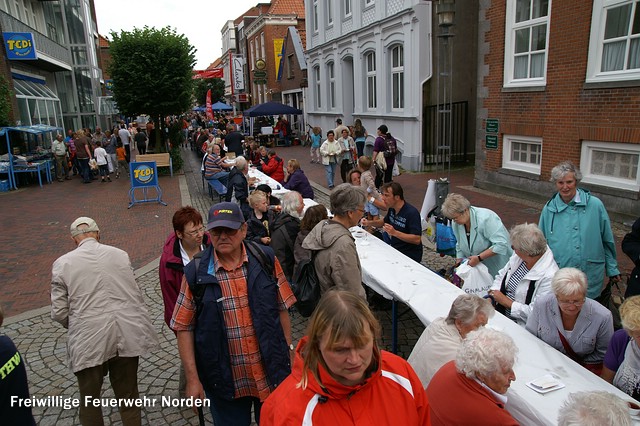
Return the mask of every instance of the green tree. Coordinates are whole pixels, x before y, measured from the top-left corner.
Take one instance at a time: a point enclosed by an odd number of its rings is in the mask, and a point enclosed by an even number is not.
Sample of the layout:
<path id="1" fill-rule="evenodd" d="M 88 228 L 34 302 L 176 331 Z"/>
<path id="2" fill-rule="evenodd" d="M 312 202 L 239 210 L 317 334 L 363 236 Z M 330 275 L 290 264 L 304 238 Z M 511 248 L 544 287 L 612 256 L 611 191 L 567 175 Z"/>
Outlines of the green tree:
<path id="1" fill-rule="evenodd" d="M 4 127 L 8 126 L 12 124 L 10 119 L 11 103 L 11 98 L 12 94 L 8 82 L 4 76 L 0 75 L 0 127 Z"/>
<path id="2" fill-rule="evenodd" d="M 194 83 L 194 97 L 197 104 L 204 106 L 206 102 L 206 94 L 209 89 L 211 89 L 211 100 L 212 104 L 218 101 L 224 101 L 224 95 L 225 85 L 224 80 L 217 78 L 210 78 L 206 79 L 197 79 Z"/>
<path id="3" fill-rule="evenodd" d="M 184 35 L 178 34 L 170 27 L 159 29 L 146 27 L 141 29 L 135 28 L 131 31 L 123 31 L 119 34 L 111 32 L 110 50 L 112 61 L 109 70 L 113 83 L 114 98 L 121 113 L 131 117 L 147 113 L 154 121 L 165 127 L 165 116 L 181 114 L 190 109 L 193 90 L 192 70 L 195 63 L 195 49 Z M 165 133 L 162 127 L 157 133 L 156 150 L 164 152 L 166 147 L 160 139 Z"/>

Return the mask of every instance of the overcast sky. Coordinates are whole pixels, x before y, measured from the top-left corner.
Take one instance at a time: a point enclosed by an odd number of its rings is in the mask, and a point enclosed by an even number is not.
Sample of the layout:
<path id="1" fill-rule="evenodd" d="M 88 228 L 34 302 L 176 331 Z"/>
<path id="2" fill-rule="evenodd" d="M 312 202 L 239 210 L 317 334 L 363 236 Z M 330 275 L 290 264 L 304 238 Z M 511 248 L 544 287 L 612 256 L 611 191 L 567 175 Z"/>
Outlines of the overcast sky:
<path id="1" fill-rule="evenodd" d="M 161 28 L 168 26 L 175 28 L 178 34 L 184 34 L 196 49 L 196 69 L 204 69 L 222 54 L 221 30 L 227 20 L 234 20 L 252 7 L 258 4 L 260 0 L 189 0 L 185 1 L 169 0 L 95 0 L 96 13 L 99 33 L 109 38 L 112 31 L 117 32 L 124 30 L 131 31 L 134 27 L 142 28 L 146 25 L 150 27 Z"/>

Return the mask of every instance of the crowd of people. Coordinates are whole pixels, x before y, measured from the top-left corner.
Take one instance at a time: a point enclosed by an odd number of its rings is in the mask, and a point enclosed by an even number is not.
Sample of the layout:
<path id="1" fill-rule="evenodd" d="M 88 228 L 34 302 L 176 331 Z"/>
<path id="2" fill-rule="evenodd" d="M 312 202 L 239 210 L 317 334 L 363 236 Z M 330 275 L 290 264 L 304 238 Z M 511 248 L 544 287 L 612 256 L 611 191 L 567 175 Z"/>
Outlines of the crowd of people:
<path id="1" fill-rule="evenodd" d="M 220 119 L 216 130 L 185 128 L 187 136 L 202 154 L 203 177 L 223 184 L 225 201 L 212 205 L 206 220 L 190 205 L 177 210 L 158 265 L 165 323 L 175 334 L 181 362 L 179 382 L 180 397 L 210 400 L 214 424 L 239 425 L 260 424 L 300 424 L 309 419 L 318 424 L 465 424 L 518 425 L 505 407 L 517 357 L 526 357 L 506 333 L 484 327 L 497 311 L 635 399 L 640 397 L 640 299 L 638 285 L 632 286 L 621 309 L 622 329 L 614 332 L 611 312 L 596 300 L 606 286 L 605 279 L 619 280 L 613 234 L 603 202 L 579 187 L 580 170 L 566 161 L 551 171 L 557 192 L 543 208 L 539 224 L 519 224 L 508 231 L 496 211 L 474 206 L 461 194 L 449 193 L 442 206 L 442 213 L 451 220 L 456 240 L 456 263 L 485 269 L 492 278 L 487 295 L 464 294 L 455 299 L 446 318 L 438 318 L 424 330 L 407 361 L 379 348 L 380 326 L 371 309 L 362 278 L 362 269 L 351 229 L 359 225 L 418 263 L 423 261 L 422 220 L 417 209 L 405 200 L 403 187 L 391 178 L 398 148 L 386 125 L 379 126 L 371 158 L 363 153 L 367 131 L 357 119 L 352 129 L 339 122 L 322 140 L 320 128 L 312 128 L 310 162 L 323 161 L 330 194 L 328 210 L 322 204 L 305 209 L 304 199 L 314 199 L 313 189 L 298 159 L 283 160 L 275 149 L 259 146 L 251 136 L 243 136 L 231 122 Z M 72 223 L 70 231 L 77 248 L 54 262 L 52 274 L 52 318 L 68 329 L 71 368 L 77 378 L 81 396 L 100 397 L 103 376 L 108 373 L 116 397 L 137 397 L 137 359 L 157 346 L 157 338 L 125 252 L 100 243 L 98 223 L 83 216 Z M 107 182 L 136 152 L 143 153 L 149 138 L 123 126 L 103 134 L 100 129 L 89 135 L 82 129 L 56 142 L 74 147 L 76 171 L 90 182 L 89 160 L 96 158 L 101 178 Z M 310 318 L 305 336 L 296 345 L 292 337 L 290 311 L 297 302 L 292 289 L 298 264 L 310 259 L 314 264 L 322 297 Z M 558 418 L 561 425 L 579 424 L 584 417 L 617 419 L 599 424 L 631 424 L 625 405 L 610 396 L 589 392 L 572 395 Z M 288 190 L 279 200 L 268 185 L 257 185 L 248 173 L 255 166 Z M 636 263 L 635 278 L 637 284 L 640 218 L 622 246 Z M 100 423 L 101 409 L 80 404 L 81 423 Z M 121 409 L 123 424 L 140 424 L 140 407 Z M 334 174 L 339 167 L 343 183 L 335 185 Z M 118 310 L 102 309 L 106 302 L 120 306 Z M 593 407 L 593 401 L 606 402 L 606 408 Z M 287 134 L 287 125 L 280 123 L 279 131 Z"/>
<path id="2" fill-rule="evenodd" d="M 52 153 L 55 160 L 56 179 L 60 182 L 71 180 L 73 176 L 79 176 L 85 184 L 100 179 L 101 182 L 112 182 L 111 176 L 117 179 L 122 175 L 129 175 L 129 162 L 134 161 L 137 154 L 145 155 L 148 148 L 153 148 L 155 141 L 155 127 L 153 122 L 149 121 L 144 127 L 132 122 L 128 125 L 123 122 L 104 132 L 98 126 L 93 131 L 88 128 L 67 131 L 67 137 L 58 134 L 52 144 Z"/>

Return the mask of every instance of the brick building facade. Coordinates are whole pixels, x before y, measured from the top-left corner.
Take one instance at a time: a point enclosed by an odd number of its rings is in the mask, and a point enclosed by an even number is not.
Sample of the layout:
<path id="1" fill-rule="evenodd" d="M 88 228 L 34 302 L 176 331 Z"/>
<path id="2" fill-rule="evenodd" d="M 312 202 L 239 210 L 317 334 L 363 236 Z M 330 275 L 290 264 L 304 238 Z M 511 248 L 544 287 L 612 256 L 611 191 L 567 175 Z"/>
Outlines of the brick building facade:
<path id="1" fill-rule="evenodd" d="M 547 199 L 556 189 L 549 181 L 551 169 L 561 161 L 570 160 L 579 166 L 584 175 L 581 185 L 601 198 L 609 211 L 637 217 L 640 213 L 639 192 L 640 122 L 640 34 L 634 34 L 639 22 L 632 24 L 638 2 L 627 0 L 595 0 L 591 2 L 576 2 L 567 0 L 519 2 L 508 1 L 481 3 L 479 25 L 479 76 L 476 157 L 476 186 L 507 192 L 528 192 Z M 495 125 L 499 128 L 486 128 L 487 123 Z"/>

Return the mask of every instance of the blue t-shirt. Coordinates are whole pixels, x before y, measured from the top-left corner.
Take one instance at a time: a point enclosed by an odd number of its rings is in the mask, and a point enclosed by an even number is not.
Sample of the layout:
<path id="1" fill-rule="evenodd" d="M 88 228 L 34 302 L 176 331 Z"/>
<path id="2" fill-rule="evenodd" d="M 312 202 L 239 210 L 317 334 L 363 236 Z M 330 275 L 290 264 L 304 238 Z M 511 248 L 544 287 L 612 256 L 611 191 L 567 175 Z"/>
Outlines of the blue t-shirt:
<path id="1" fill-rule="evenodd" d="M 383 221 L 390 224 L 397 230 L 404 233 L 416 235 L 421 235 L 422 231 L 420 214 L 416 208 L 405 202 L 402 208 L 397 212 L 391 207 L 389 210 Z M 421 262 L 422 258 L 423 248 L 422 243 L 418 244 L 413 244 L 405 242 L 395 237 L 391 237 L 390 241 L 390 245 L 399 251 L 417 262 Z"/>
<path id="2" fill-rule="evenodd" d="M 322 135 L 320 134 L 317 135 L 312 133 L 310 136 L 311 136 L 312 145 L 310 146 L 313 148 L 319 148 L 321 143 Z"/>

